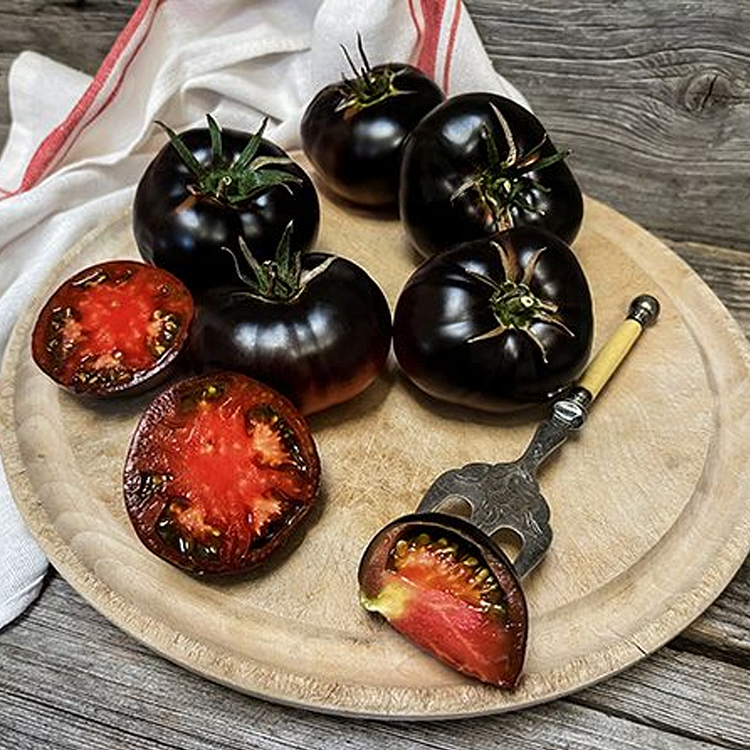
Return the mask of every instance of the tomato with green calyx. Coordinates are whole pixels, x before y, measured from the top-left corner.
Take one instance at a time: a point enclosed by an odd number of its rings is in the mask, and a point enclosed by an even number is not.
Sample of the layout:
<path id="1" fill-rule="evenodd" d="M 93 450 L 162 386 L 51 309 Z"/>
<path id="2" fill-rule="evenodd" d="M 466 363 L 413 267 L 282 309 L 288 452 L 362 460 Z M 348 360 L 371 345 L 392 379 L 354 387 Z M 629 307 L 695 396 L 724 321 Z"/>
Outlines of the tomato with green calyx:
<path id="1" fill-rule="evenodd" d="M 290 398 L 304 414 L 310 414 L 349 400 L 366 389 L 385 367 L 391 343 L 391 315 L 388 303 L 380 287 L 362 267 L 345 258 L 321 252 L 294 253 L 289 245 L 287 232 L 279 246 L 275 260 L 260 263 L 242 242 L 235 284 L 207 292 L 200 299 L 191 338 L 190 353 L 197 370 L 228 369 L 239 371 L 269 384 Z"/>
<path id="2" fill-rule="evenodd" d="M 531 112 L 507 98 L 490 93 L 474 92 L 451 97 L 425 117 L 413 131 L 405 147 L 402 164 L 399 202 L 401 219 L 414 246 L 426 257 L 441 252 L 459 243 L 485 237 L 513 227 L 532 226 L 548 230 L 571 244 L 579 231 L 583 214 L 582 194 L 573 174 L 565 162 L 566 152 L 558 151 L 542 124 Z"/>
<path id="3" fill-rule="evenodd" d="M 527 609 L 524 595 L 510 563 L 500 549 L 475 527 L 462 519 L 427 513 L 402 517 L 385 527 L 371 542 L 364 554 L 359 568 L 360 602 L 365 609 L 383 616 L 391 626 L 421 648 L 461 673 L 502 688 L 513 688 L 518 682 L 524 663 L 527 635 Z"/>
<path id="4" fill-rule="evenodd" d="M 320 211 L 317 193 L 308 174 L 279 147 L 263 137 L 266 120 L 255 134 L 222 128 L 208 115 L 208 127 L 194 129 L 178 134 L 163 124 L 170 140 L 153 159 L 139 181 L 133 205 L 133 230 L 138 249 L 145 260 L 168 270 L 183 280 L 194 293 L 233 281 L 234 265 L 221 247 L 229 247 L 237 251 L 240 236 L 263 261 L 272 256 L 288 224 L 295 222 L 290 242 L 295 249 L 304 252 L 314 244 L 319 227 Z"/>
<path id="5" fill-rule="evenodd" d="M 416 386 L 434 398 L 487 412 L 509 412 L 546 402 L 570 384 L 582 372 L 591 350 L 594 323 L 591 293 L 584 271 L 571 249 L 556 236 L 536 228 L 527 227 L 509 230 L 486 239 L 465 243 L 425 260 L 408 279 L 399 296 L 394 315 L 394 352 L 403 371 Z"/>
<path id="6" fill-rule="evenodd" d="M 115 260 L 92 265 L 78 272 L 61 284 L 48 299 L 38 315 L 32 334 L 32 356 L 37 365 L 59 385 L 78 395 L 105 397 L 134 394 L 158 385 L 177 370 L 187 343 L 194 312 L 193 297 L 180 280 L 164 270 L 137 261 Z"/>
<path id="7" fill-rule="evenodd" d="M 131 441 L 124 468 L 124 499 L 129 518 L 140 540 L 155 555 L 190 573 L 221 575 L 242 573 L 259 565 L 287 540 L 313 506 L 320 480 L 320 463 L 315 443 L 305 420 L 288 400 L 269 387 L 235 372 L 183 379 L 158 395 L 142 414 Z"/>
<path id="8" fill-rule="evenodd" d="M 353 76 L 321 88 L 306 108 L 300 125 L 303 150 L 326 186 L 336 194 L 356 204 L 373 207 L 397 205 L 400 167 L 403 145 L 409 134 L 423 117 L 444 100 L 444 95 L 436 83 L 416 67 L 403 63 L 388 63 L 370 67 L 360 37 L 358 43 L 362 66 L 359 70 L 344 48 Z"/>

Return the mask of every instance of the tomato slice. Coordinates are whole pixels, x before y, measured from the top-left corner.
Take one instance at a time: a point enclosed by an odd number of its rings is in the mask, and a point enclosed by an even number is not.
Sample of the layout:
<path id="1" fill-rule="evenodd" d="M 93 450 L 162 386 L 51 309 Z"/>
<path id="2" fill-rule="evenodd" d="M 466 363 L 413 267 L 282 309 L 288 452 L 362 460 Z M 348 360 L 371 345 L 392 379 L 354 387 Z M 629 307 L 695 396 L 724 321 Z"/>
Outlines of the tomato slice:
<path id="1" fill-rule="evenodd" d="M 135 531 L 147 548 L 163 559 L 192 573 L 229 574 L 244 572 L 260 564 L 286 540 L 312 506 L 319 486 L 320 466 L 317 450 L 307 423 L 290 401 L 269 387 L 238 373 L 221 372 L 179 381 L 156 397 L 144 411 L 133 435 L 124 470 L 124 500 Z"/>
<path id="2" fill-rule="evenodd" d="M 527 633 L 527 611 L 523 593 L 509 563 L 502 553 L 477 530 L 458 519 L 426 520 L 439 518 L 437 514 L 422 514 L 400 519 L 387 527 L 370 544 L 360 565 L 360 600 L 365 609 L 380 614 L 397 630 L 418 646 L 462 673 L 498 687 L 511 688 L 517 684 L 524 662 Z"/>
<path id="3" fill-rule="evenodd" d="M 161 382 L 171 373 L 178 355 L 184 350 L 194 313 L 193 298 L 182 282 L 164 270 L 135 261 L 115 260 L 88 267 L 67 280 L 51 295 L 38 316 L 32 335 L 32 356 L 37 365 L 58 384 L 76 393 L 104 397 L 144 390 Z"/>

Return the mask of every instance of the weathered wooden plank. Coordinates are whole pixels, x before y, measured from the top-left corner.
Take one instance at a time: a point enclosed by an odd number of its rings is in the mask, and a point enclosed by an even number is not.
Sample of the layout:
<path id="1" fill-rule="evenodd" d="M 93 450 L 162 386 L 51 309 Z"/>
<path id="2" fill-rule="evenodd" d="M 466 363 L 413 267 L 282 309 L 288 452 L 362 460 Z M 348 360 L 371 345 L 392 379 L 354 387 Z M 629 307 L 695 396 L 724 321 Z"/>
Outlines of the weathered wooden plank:
<path id="1" fill-rule="evenodd" d="M 46 2 L 42 0 L 15 0 L 0 4 L 0 49 L 7 54 L 16 54 L 25 49 L 32 49 L 53 54 L 58 59 L 82 70 L 92 72 L 96 69 L 116 36 L 127 21 L 137 5 L 137 0 L 96 0 L 92 2 Z"/>
<path id="2" fill-rule="evenodd" d="M 137 4 L 134 0 L 123 2 L 108 0 L 87 3 L 63 2 L 46 2 L 24 0 L 20 2 L 4 3 L 0 6 L 0 48 L 2 52 L 3 78 L 7 72 L 8 61 L 24 50 L 33 50 L 49 55 L 55 59 L 79 70 L 93 74 L 101 63 L 118 34 L 127 22 Z"/>
<path id="3" fill-rule="evenodd" d="M 661 654 L 606 683 L 566 700 L 515 714 L 460 721 L 416 723 L 387 723 L 332 717 L 278 706 L 238 694 L 206 681 L 160 659 L 106 622 L 58 577 L 53 577 L 43 597 L 27 615 L 0 635 L 0 736 L 19 750 L 51 746 L 63 750 L 82 748 L 159 747 L 244 749 L 250 746 L 268 749 L 324 747 L 329 748 L 439 748 L 447 750 L 510 747 L 520 750 L 602 749 L 617 750 L 658 747 L 667 750 L 699 750 L 732 746 L 737 727 L 723 728 L 713 740 L 727 697 L 727 687 L 734 683 L 734 668 L 711 665 L 711 681 L 703 681 L 705 659 L 665 649 Z M 676 673 L 689 687 L 665 688 L 664 673 Z M 696 714 L 691 701 L 699 693 L 705 709 Z M 679 736 L 673 727 L 688 726 L 693 737 Z M 729 700 L 740 702 L 748 696 L 735 693 Z M 717 693 L 715 685 L 726 687 Z"/>
<path id="4" fill-rule="evenodd" d="M 10 115 L 8 97 L 8 73 L 12 60 L 15 56 L 0 52 L 0 152 L 5 143 L 8 135 L 10 120 Z"/>
<path id="5" fill-rule="evenodd" d="M 520 5 L 512 0 L 467 0 L 466 4 L 496 68 L 523 90 L 559 145 L 573 149 L 571 164 L 586 191 L 661 235 L 676 240 L 692 240 L 750 250 L 747 204 L 750 199 L 750 44 L 750 4 L 724 0 L 701 3 L 675 0 L 647 4 L 637 0 L 558 0 Z"/>
<path id="6" fill-rule="evenodd" d="M 703 653 L 748 669 L 750 664 L 750 612 L 747 604 L 750 599 L 750 559 L 749 557 L 734 579 L 716 602 L 674 642 L 676 648 Z"/>
<path id="7" fill-rule="evenodd" d="M 750 338 L 750 256 L 746 253 L 709 245 L 694 243 L 670 243 L 671 247 L 693 268 L 718 296 L 740 325 L 746 335 Z"/>
<path id="8" fill-rule="evenodd" d="M 675 651 L 666 647 L 617 677 L 582 693 L 573 699 L 577 703 L 615 715 L 625 715 L 655 727 L 679 728 L 680 733 L 687 737 L 707 739 L 725 748 L 746 748 L 750 732 L 750 669 L 724 663 L 691 653 Z"/>

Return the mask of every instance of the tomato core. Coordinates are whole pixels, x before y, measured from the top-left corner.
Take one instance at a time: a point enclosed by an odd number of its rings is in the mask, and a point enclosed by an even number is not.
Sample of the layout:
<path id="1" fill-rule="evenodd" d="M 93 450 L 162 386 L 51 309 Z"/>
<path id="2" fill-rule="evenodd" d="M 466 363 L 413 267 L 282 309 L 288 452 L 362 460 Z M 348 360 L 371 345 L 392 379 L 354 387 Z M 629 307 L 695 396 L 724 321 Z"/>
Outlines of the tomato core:
<path id="1" fill-rule="evenodd" d="M 279 514 L 279 504 L 293 504 L 299 493 L 299 484 L 292 469 L 301 469 L 283 444 L 279 428 L 283 431 L 283 418 L 270 408 L 246 410 L 243 405 L 230 396 L 216 406 L 209 400 L 199 401 L 184 424 L 173 430 L 169 435 L 172 480 L 168 490 L 170 497 L 180 499 L 173 513 L 174 521 L 192 536 L 200 538 L 207 529 L 249 527 L 253 536 L 259 535 L 266 524 Z"/>
<path id="2" fill-rule="evenodd" d="M 77 305 L 80 318 L 76 325 L 72 343 L 80 342 L 79 361 L 88 356 L 105 356 L 109 354 L 118 358 L 123 366 L 138 369 L 146 366 L 159 356 L 157 342 L 166 322 L 163 312 L 154 309 L 154 303 L 169 293 L 169 289 L 148 280 L 141 290 L 132 284 L 115 282 L 109 283 L 102 282 L 96 294 L 86 294 L 85 290 L 81 292 Z M 65 363 L 68 370 L 75 368 L 75 358 Z"/>

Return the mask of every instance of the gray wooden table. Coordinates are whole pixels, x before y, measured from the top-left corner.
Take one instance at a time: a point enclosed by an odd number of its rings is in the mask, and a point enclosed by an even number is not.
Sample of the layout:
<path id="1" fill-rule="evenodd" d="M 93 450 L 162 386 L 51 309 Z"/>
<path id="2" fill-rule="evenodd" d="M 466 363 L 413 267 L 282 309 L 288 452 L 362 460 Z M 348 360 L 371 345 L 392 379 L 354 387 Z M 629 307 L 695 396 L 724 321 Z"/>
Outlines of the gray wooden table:
<path id="1" fill-rule="evenodd" d="M 673 748 L 677 750 L 750 747 L 750 560 L 746 562 L 724 593 L 692 626 L 658 652 L 622 674 L 565 699 L 516 714 L 441 723 L 389 723 L 335 718 L 253 700 L 186 672 L 154 655 L 97 614 L 53 571 L 40 599 L 22 618 L 0 632 L 0 748 L 107 748 L 365 748 L 609 748 Z M 466 4 L 497 67 L 525 92 L 557 141 L 574 149 L 573 164 L 586 192 L 619 210 L 661 237 L 699 273 L 750 336 L 750 2 L 746 0 L 662 0 L 656 4 L 632 0 L 552 0 L 534 4 L 498 0 L 467 0 Z M 32 48 L 92 74 L 137 3 L 132 0 L 54 2 L 1 0 L 0 5 L 0 143 L 8 133 L 7 70 L 15 54 Z"/>

